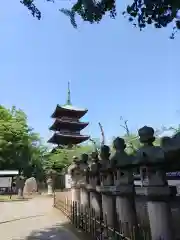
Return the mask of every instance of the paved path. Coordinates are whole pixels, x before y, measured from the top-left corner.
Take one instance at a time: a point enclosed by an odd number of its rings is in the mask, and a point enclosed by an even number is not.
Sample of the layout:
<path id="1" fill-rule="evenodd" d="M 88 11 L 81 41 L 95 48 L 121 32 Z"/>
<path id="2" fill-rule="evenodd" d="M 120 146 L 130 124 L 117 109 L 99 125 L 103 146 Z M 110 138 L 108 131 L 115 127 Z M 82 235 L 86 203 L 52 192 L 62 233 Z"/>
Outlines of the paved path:
<path id="1" fill-rule="evenodd" d="M 52 208 L 52 199 L 43 197 L 38 197 L 29 201 L 15 202 L 0 202 L 0 239 L 5 240 L 78 240 L 76 236 L 72 233 L 65 229 L 65 225 L 67 224 L 67 220 L 60 213 L 60 212 Z"/>

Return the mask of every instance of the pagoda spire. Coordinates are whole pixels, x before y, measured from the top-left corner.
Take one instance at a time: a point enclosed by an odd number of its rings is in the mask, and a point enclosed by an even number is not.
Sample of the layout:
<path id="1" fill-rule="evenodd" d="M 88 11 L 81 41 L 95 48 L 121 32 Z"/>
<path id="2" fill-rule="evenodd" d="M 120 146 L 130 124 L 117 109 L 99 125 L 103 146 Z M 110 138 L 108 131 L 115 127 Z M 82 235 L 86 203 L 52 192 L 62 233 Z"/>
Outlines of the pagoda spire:
<path id="1" fill-rule="evenodd" d="M 66 104 L 68 105 L 72 105 L 71 102 L 71 97 L 70 86 L 70 82 L 68 80 L 68 86 L 67 99 Z"/>

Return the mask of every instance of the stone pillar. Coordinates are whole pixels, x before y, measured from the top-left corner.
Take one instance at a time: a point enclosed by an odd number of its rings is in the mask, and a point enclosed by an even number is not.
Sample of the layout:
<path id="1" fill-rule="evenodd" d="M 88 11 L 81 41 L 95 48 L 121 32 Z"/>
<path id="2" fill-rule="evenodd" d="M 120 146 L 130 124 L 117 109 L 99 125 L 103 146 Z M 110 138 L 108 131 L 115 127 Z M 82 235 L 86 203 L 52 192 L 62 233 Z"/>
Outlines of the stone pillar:
<path id="1" fill-rule="evenodd" d="M 147 208 L 149 217 L 150 225 L 152 240 L 160 239 L 167 240 L 173 240 L 172 219 L 171 211 L 169 202 L 170 196 L 170 190 L 169 186 L 164 183 L 163 178 L 163 173 L 165 176 L 165 172 L 151 171 L 151 168 L 147 168 L 146 171 L 145 180 L 143 183 L 143 190 L 144 194 L 147 198 Z"/>
<path id="2" fill-rule="evenodd" d="M 18 197 L 19 199 L 24 198 L 23 193 L 23 189 L 22 188 L 18 188 Z"/>
<path id="3" fill-rule="evenodd" d="M 48 178 L 47 180 L 48 194 L 50 196 L 54 195 L 53 194 L 53 182 L 52 178 Z"/>
<path id="4" fill-rule="evenodd" d="M 87 189 L 86 190 L 86 186 L 88 183 L 88 155 L 84 153 L 84 154 L 81 155 L 80 167 L 81 173 L 81 178 L 79 182 L 80 182 L 80 203 L 83 208 L 89 208 L 89 193 Z"/>
<path id="5" fill-rule="evenodd" d="M 24 177 L 22 176 L 18 176 L 16 181 L 16 185 L 18 193 L 18 197 L 19 199 L 24 198 L 23 194 L 24 182 L 25 184 Z"/>
<path id="6" fill-rule="evenodd" d="M 95 188 L 101 193 L 102 197 L 102 214 L 104 222 L 109 226 L 114 227 L 115 219 L 115 199 L 111 192 L 113 185 L 113 175 L 110 168 L 110 163 L 109 158 L 110 154 L 110 150 L 109 146 L 105 145 L 103 145 L 101 146 L 100 157 L 100 170 L 99 168 L 100 174 L 100 187 Z"/>
<path id="7" fill-rule="evenodd" d="M 87 186 L 88 191 L 89 189 L 90 195 L 90 209 L 92 210 L 96 217 L 100 218 L 101 220 L 102 216 L 102 200 L 101 195 L 98 191 L 97 193 L 96 187 L 100 185 L 100 174 L 99 169 L 100 165 L 99 162 L 98 153 L 96 152 L 92 152 L 91 157 L 91 162 L 88 167 L 89 171 L 89 183 Z"/>
<path id="8" fill-rule="evenodd" d="M 81 173 L 80 168 L 79 162 L 77 157 L 74 156 L 73 159 L 73 163 L 69 166 L 68 170 L 68 174 L 72 175 L 71 176 L 72 181 L 71 182 L 71 199 L 72 203 L 75 202 L 80 203 L 80 186 L 79 182 Z"/>
<path id="9" fill-rule="evenodd" d="M 75 202 L 79 203 L 80 201 L 80 186 L 75 185 L 77 186 L 73 185 L 71 187 L 71 199 L 74 203 Z"/>
<path id="10" fill-rule="evenodd" d="M 89 193 L 87 189 L 86 190 L 86 186 L 82 186 L 81 184 L 80 195 L 80 202 L 83 207 L 89 207 L 89 203 L 90 201 L 89 197 Z"/>
<path id="11" fill-rule="evenodd" d="M 95 213 L 96 217 L 101 217 L 102 209 L 102 203 L 101 194 L 95 190 L 98 184 L 99 186 L 97 178 L 99 177 L 96 176 L 90 176 L 88 188 L 90 192 L 90 207 L 93 211 Z"/>
<path id="12" fill-rule="evenodd" d="M 135 196 L 133 177 L 132 172 L 127 170 L 122 170 L 118 169 L 115 173 L 114 175 L 115 179 L 114 180 L 116 188 L 116 202 L 117 220 L 119 224 L 120 229 L 122 229 L 125 236 L 128 236 L 137 230 L 137 218 L 135 204 L 134 200 Z"/>
<path id="13" fill-rule="evenodd" d="M 52 169 L 48 171 L 47 174 L 47 181 L 46 181 L 48 189 L 48 195 L 51 196 L 53 195 L 54 190 L 54 186 L 56 174 L 57 174 L 55 170 Z"/>
<path id="14" fill-rule="evenodd" d="M 101 182 L 100 191 L 102 195 L 102 207 L 103 217 L 104 221 L 108 226 L 113 227 L 115 226 L 115 217 L 116 219 L 115 212 L 115 198 L 112 192 L 114 188 L 113 184 L 112 179 L 111 173 L 107 170 L 106 172 L 102 172 L 101 177 Z"/>

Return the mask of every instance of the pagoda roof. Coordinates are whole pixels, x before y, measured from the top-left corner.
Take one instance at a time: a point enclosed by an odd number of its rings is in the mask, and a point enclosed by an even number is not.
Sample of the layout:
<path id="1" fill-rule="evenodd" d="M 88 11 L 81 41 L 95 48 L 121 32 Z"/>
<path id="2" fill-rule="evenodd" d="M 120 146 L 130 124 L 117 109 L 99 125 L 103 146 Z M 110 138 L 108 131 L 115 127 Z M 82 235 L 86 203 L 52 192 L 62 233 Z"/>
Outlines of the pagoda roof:
<path id="1" fill-rule="evenodd" d="M 80 118 L 84 116 L 85 114 L 86 112 L 87 114 L 88 109 L 84 109 L 76 107 L 72 105 L 67 104 L 65 105 L 60 105 L 58 103 L 54 112 L 51 117 L 54 118 L 58 118 L 62 116 L 69 115 L 75 115 L 75 116 Z"/>
<path id="2" fill-rule="evenodd" d="M 58 133 L 56 133 L 47 141 L 50 143 L 61 145 L 78 144 L 83 142 L 89 139 L 89 136 L 85 135 L 74 135 Z"/>
<path id="3" fill-rule="evenodd" d="M 87 122 L 81 122 L 73 120 L 58 119 L 58 117 L 53 124 L 49 129 L 52 130 L 60 130 L 60 128 L 67 127 L 69 129 L 76 129 L 81 130 L 86 127 L 89 123 Z"/>
<path id="4" fill-rule="evenodd" d="M 61 106 L 60 107 L 67 110 L 76 111 L 85 112 L 88 110 L 86 109 L 80 108 L 72 105 L 66 104 Z"/>

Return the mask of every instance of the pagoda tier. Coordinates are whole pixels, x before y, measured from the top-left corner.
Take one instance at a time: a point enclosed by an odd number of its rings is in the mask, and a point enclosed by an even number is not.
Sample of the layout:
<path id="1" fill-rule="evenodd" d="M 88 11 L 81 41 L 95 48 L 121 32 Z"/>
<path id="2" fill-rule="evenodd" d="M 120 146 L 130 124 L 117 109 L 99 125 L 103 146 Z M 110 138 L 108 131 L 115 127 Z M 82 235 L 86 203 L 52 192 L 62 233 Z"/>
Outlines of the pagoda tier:
<path id="1" fill-rule="evenodd" d="M 70 119 L 64 118 L 66 119 L 60 118 L 62 119 L 56 119 L 52 126 L 48 129 L 55 131 L 60 131 L 62 129 L 67 129 L 73 131 L 79 131 L 85 128 L 89 123 L 88 123 L 77 121 Z"/>
<path id="2" fill-rule="evenodd" d="M 55 133 L 49 140 L 48 142 L 51 143 L 61 145 L 75 145 L 83 142 L 89 139 L 89 136 L 79 135 L 81 134 L 73 135 L 69 134 Z"/>
<path id="3" fill-rule="evenodd" d="M 89 110 L 85 109 L 82 109 L 75 107 L 70 104 L 67 104 L 62 106 L 58 105 L 57 105 L 55 110 L 51 117 L 53 118 L 57 118 L 66 117 L 64 116 L 70 117 L 75 119 L 79 119 L 84 116 L 87 112 Z"/>

